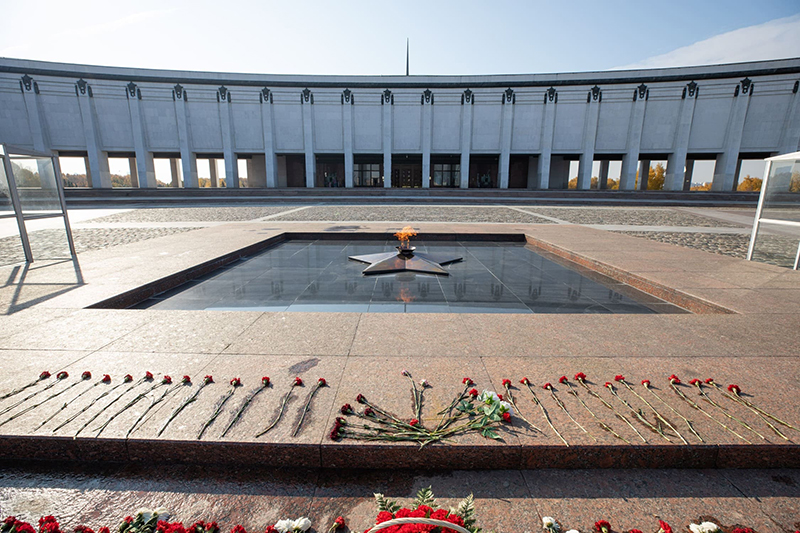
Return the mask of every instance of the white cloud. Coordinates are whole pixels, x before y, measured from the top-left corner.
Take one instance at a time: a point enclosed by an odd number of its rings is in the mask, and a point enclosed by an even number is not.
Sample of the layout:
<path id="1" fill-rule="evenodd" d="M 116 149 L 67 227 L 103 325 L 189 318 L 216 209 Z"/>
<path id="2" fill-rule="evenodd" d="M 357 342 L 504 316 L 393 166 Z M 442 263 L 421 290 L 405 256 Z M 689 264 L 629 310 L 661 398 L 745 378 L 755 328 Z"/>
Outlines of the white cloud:
<path id="1" fill-rule="evenodd" d="M 650 57 L 633 64 L 616 67 L 610 70 L 624 69 L 659 68 L 714 64 L 800 57 L 800 14 L 789 17 L 772 20 L 762 24 L 742 28 L 721 34 L 672 51 L 665 54 Z"/>

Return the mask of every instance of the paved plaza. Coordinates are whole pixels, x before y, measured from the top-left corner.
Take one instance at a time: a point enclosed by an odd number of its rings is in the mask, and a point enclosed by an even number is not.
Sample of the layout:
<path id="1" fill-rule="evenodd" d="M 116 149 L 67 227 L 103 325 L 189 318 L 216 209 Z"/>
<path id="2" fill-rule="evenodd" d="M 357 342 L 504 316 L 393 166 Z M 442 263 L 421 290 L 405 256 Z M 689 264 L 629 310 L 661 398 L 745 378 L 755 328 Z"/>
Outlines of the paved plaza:
<path id="1" fill-rule="evenodd" d="M 539 531 L 542 516 L 555 516 L 566 527 L 588 532 L 597 519 L 610 519 L 615 531 L 656 530 L 660 518 L 680 531 L 705 516 L 727 527 L 743 524 L 760 532 L 790 532 L 800 527 L 800 466 L 796 430 L 781 438 L 755 412 L 709 388 L 730 414 L 751 426 L 749 431 L 702 399 L 688 382 L 695 378 L 738 384 L 753 403 L 781 420 L 798 424 L 800 274 L 778 265 L 743 260 L 754 208 L 373 205 L 294 204 L 70 210 L 78 257 L 70 261 L 56 221 L 39 222 L 30 235 L 36 262 L 24 265 L 14 227 L 0 226 L 0 394 L 29 382 L 43 371 L 67 371 L 74 388 L 29 413 L 4 423 L 13 410 L 0 416 L 0 453 L 7 459 L 0 475 L 0 509 L 30 520 L 58 508 L 64 530 L 84 523 L 113 525 L 140 506 L 168 505 L 182 522 L 215 518 L 226 531 L 239 522 L 251 532 L 288 515 L 310 515 L 318 532 L 342 514 L 355 532 L 374 524 L 373 491 L 405 500 L 429 484 L 446 505 L 474 491 L 480 526 L 486 531 Z M 360 233 L 390 235 L 411 224 L 421 235 L 522 235 L 526 245 L 586 273 L 673 303 L 688 314 L 548 314 L 292 312 L 124 309 L 124 303 L 157 295 L 237 257 L 239 249 L 255 255 L 265 241 L 279 242 L 285 234 L 350 239 Z M 496 441 L 470 433 L 422 448 L 412 443 L 329 439 L 343 403 L 362 411 L 358 395 L 410 420 L 415 405 L 403 370 L 426 382 L 420 422 L 431 427 L 469 376 L 482 389 L 503 393 L 506 378 L 519 408 Z M 124 374 L 171 375 L 176 385 L 158 389 L 113 420 L 96 436 L 97 421 L 75 439 L 76 430 L 97 411 L 79 378 L 88 369 L 96 379 L 107 373 L 115 387 Z M 702 443 L 683 425 L 667 439 L 636 421 L 630 426 L 587 394 L 570 395 L 578 372 L 586 372 L 588 386 L 612 402 L 618 401 L 602 384 L 609 381 L 622 399 L 647 409 L 634 394 L 649 379 L 673 422 L 691 419 Z M 263 375 L 272 380 L 226 437 L 220 433 L 246 395 L 257 390 Z M 208 375 L 215 380 L 162 432 L 166 418 Z M 201 439 L 197 432 L 216 410 L 235 376 L 244 382 Z M 674 393 L 667 377 L 674 373 L 684 382 L 678 388 L 718 418 L 716 423 Z M 285 415 L 267 435 L 254 437 L 278 412 L 285 397 Z M 555 432 L 520 380 L 527 377 Z M 73 410 L 78 415 L 71 425 L 55 428 Z M 585 398 L 594 411 L 591 417 L 576 398 Z M 182 388 L 177 381 L 186 374 L 193 383 Z M 320 377 L 327 383 L 308 399 Z M 152 402 L 162 391 L 170 391 L 162 403 Z M 624 374 L 631 390 L 613 379 Z M 14 401 L 0 400 L 0 411 Z M 307 398 L 311 409 L 301 418 Z M 408 288 L 419 290 L 418 278 Z"/>

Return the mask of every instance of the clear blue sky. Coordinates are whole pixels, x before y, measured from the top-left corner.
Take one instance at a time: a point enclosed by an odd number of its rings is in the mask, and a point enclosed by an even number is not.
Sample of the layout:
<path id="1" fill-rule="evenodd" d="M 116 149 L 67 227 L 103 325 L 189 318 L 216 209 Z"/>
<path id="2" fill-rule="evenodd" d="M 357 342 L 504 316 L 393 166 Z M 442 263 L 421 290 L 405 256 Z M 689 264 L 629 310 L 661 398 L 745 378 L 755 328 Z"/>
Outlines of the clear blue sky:
<path id="1" fill-rule="evenodd" d="M 631 65 L 657 66 L 668 63 L 698 63 L 800 56 L 800 2 L 796 0 L 674 0 L 667 2 L 609 0 L 543 1 L 346 1 L 312 0 L 280 2 L 268 1 L 164 1 L 110 2 L 47 0 L 3 3 L 4 28 L 0 36 L 0 56 L 119 66 L 243 72 L 335 74 L 402 74 L 405 67 L 405 38 L 411 38 L 411 74 L 476 74 L 554 72 L 609 69 Z M 681 47 L 695 46 L 681 53 Z"/>

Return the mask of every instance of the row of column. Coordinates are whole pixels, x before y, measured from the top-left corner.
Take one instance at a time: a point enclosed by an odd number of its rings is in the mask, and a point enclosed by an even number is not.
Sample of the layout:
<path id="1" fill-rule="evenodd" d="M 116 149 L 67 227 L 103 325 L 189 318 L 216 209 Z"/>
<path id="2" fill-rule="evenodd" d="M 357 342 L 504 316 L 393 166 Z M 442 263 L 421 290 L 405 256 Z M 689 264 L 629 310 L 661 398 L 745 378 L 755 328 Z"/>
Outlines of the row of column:
<path id="1" fill-rule="evenodd" d="M 735 181 L 744 125 L 754 84 L 746 77 L 736 85 L 722 153 L 717 158 L 712 190 L 731 191 Z M 111 181 L 107 155 L 100 146 L 91 86 L 81 78 L 75 85 L 87 150 L 87 172 L 94 188 L 111 188 Z M 693 80 L 683 90 L 673 151 L 668 156 L 665 190 L 682 190 L 692 123 L 699 87 Z M 157 187 L 152 151 L 148 151 L 141 107 L 141 90 L 131 81 L 126 87 L 136 160 L 131 169 L 131 178 L 141 187 Z M 649 88 L 643 83 L 634 90 L 627 140 L 627 149 L 623 156 L 619 188 L 633 190 L 639 166 L 646 172 L 650 162 L 640 162 L 639 153 Z M 578 175 L 578 189 L 590 189 L 602 94 L 602 90 L 597 85 L 588 91 Z M 529 188 L 550 189 L 553 141 L 558 93 L 552 86 L 544 94 L 544 110 L 541 125 L 541 151 L 538 156 L 537 177 Z M 178 83 L 173 90 L 184 187 L 198 187 L 196 155 L 191 149 L 187 117 L 186 90 Z M 217 90 L 227 188 L 237 188 L 239 181 L 229 90 L 223 86 Z M 277 187 L 277 163 L 275 151 L 275 128 L 272 113 L 273 94 L 264 87 L 259 94 L 263 127 L 266 187 Z M 501 137 L 498 170 L 498 187 L 508 188 L 515 92 L 509 87 L 502 95 Z M 48 145 L 38 97 L 38 84 L 25 74 L 21 82 L 34 148 L 44 152 Z M 309 188 L 315 186 L 316 168 L 313 128 L 313 94 L 307 87 L 301 94 L 306 183 Z M 462 94 L 460 187 L 468 188 L 474 95 L 468 88 Z M 393 116 L 394 94 L 387 88 L 382 94 L 382 137 L 385 187 L 391 187 Z M 434 97 L 429 89 L 422 94 L 422 187 L 430 187 L 430 164 Z M 353 93 L 347 89 L 342 93 L 345 175 L 345 186 L 353 187 Z M 780 141 L 780 153 L 795 151 L 800 140 L 800 100 L 795 89 Z"/>

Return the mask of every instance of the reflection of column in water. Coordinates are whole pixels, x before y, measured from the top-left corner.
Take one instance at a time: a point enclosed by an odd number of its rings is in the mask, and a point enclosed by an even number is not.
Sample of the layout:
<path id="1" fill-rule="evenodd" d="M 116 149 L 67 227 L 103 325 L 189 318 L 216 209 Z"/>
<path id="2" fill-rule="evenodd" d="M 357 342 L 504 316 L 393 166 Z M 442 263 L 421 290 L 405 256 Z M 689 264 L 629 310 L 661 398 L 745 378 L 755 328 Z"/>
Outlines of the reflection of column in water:
<path id="1" fill-rule="evenodd" d="M 458 283 L 454 284 L 454 292 L 457 299 L 460 300 L 465 297 L 467 291 L 467 287 L 465 282 L 461 282 L 463 283 Z"/>
<path id="2" fill-rule="evenodd" d="M 314 281 L 309 285 L 308 290 L 309 290 L 311 294 L 315 295 L 318 293 L 319 289 L 317 281 Z"/>
<path id="3" fill-rule="evenodd" d="M 272 281 L 271 284 L 271 291 L 272 295 L 279 296 L 283 293 L 283 282 L 282 280 L 280 281 Z"/>
<path id="4" fill-rule="evenodd" d="M 497 301 L 501 299 L 503 295 L 504 290 L 504 286 L 502 284 L 498 284 L 492 283 L 491 286 L 491 293 L 494 300 Z"/>
<path id="5" fill-rule="evenodd" d="M 621 302 L 623 297 L 622 294 L 621 294 L 617 292 L 612 289 L 609 289 L 608 296 L 608 300 L 612 302 Z"/>
<path id="6" fill-rule="evenodd" d="M 540 277 L 538 287 L 533 287 L 533 285 L 529 283 L 529 290 L 528 288 L 529 297 L 533 300 L 537 300 L 542 293 L 542 281 Z"/>
<path id="7" fill-rule="evenodd" d="M 426 298 L 428 295 L 430 291 L 430 286 L 428 282 L 422 282 L 418 283 L 418 291 L 419 293 L 422 298 Z"/>
<path id="8" fill-rule="evenodd" d="M 382 288 L 382 292 L 385 297 L 389 297 L 393 292 L 393 283 L 391 282 L 381 282 Z"/>
<path id="9" fill-rule="evenodd" d="M 570 281 L 574 281 L 574 279 L 577 275 L 578 281 L 578 289 L 573 289 L 572 284 L 568 285 L 567 293 L 569 301 L 575 301 L 579 300 L 581 296 L 582 284 L 583 277 L 578 274 L 572 273 L 569 275 Z"/>
<path id="10" fill-rule="evenodd" d="M 352 282 L 346 281 L 345 284 L 346 292 L 349 294 L 354 294 L 357 288 L 357 282 Z"/>

